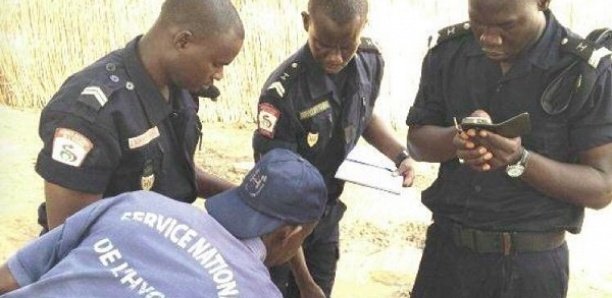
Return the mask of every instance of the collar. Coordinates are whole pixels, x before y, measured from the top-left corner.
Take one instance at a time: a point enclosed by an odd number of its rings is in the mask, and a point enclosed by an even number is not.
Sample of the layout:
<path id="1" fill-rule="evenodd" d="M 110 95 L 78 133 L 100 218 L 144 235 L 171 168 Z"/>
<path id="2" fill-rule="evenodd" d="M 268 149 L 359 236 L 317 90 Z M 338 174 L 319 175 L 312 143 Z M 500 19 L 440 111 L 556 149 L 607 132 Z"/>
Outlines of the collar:
<path id="1" fill-rule="evenodd" d="M 134 90 L 137 94 L 143 108 L 151 125 L 155 126 L 168 116 L 172 111 L 171 105 L 167 103 L 150 76 L 146 70 L 138 54 L 138 43 L 142 35 L 138 36 L 128 43 L 123 51 L 123 55 L 127 73 L 130 78 L 136 87 Z"/>
<path id="2" fill-rule="evenodd" d="M 261 238 L 257 237 L 256 238 L 246 239 L 240 241 L 263 263 L 264 262 L 267 255 L 267 250 Z"/>
<path id="3" fill-rule="evenodd" d="M 307 43 L 300 51 L 299 59 L 305 64 L 309 91 L 312 99 L 318 99 L 329 94 L 333 94 L 333 98 L 337 103 L 341 103 L 340 97 L 338 99 L 339 92 L 336 92 L 336 87 L 333 81 L 328 74 L 326 74 L 318 62 L 314 58 L 310 50 L 310 48 Z M 347 71 L 350 66 L 351 68 L 355 59 L 354 57 L 342 71 Z M 347 82 L 350 81 L 350 75 L 348 75 Z"/>
<path id="4" fill-rule="evenodd" d="M 526 54 L 527 59 L 534 65 L 543 69 L 547 69 L 553 65 L 555 59 L 558 54 L 555 50 L 560 42 L 560 30 L 559 29 L 560 25 L 550 10 L 546 10 L 545 13 L 547 23 L 542 35 L 536 43 Z"/>

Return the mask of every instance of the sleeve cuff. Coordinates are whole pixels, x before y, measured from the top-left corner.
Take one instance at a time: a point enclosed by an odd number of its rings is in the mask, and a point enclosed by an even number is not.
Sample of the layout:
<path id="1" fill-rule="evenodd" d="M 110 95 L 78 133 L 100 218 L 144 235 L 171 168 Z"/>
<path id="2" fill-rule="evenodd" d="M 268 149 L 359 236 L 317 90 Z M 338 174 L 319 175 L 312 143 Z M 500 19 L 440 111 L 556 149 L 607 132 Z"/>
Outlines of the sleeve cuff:
<path id="1" fill-rule="evenodd" d="M 111 170 L 96 170 L 89 168 L 79 168 L 63 164 L 53 160 L 50 156 L 46 155 L 41 152 L 38 156 L 38 159 L 36 165 L 36 172 L 44 179 L 49 182 L 59 185 L 63 187 L 82 192 L 94 194 L 102 194 L 106 189 L 111 176 Z"/>

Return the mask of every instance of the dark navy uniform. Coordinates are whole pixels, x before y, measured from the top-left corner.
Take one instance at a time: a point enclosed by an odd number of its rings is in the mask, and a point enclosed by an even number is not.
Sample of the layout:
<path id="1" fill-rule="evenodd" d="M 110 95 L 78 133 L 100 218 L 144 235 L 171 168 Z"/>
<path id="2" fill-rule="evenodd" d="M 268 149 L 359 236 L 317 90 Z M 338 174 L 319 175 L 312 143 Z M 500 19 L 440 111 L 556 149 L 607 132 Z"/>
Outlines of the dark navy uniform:
<path id="1" fill-rule="evenodd" d="M 550 12 L 546 12 L 547 26 L 540 40 L 516 61 L 506 75 L 502 74 L 499 66 L 487 58 L 469 29 L 469 22 L 442 29 L 437 43 L 425 57 L 419 91 L 407 118 L 408 126 L 429 125 L 448 127 L 453 125 L 453 117 L 460 119 L 479 109 L 485 110 L 496 123 L 523 112 L 529 112 L 532 126 L 531 132 L 522 136 L 522 144 L 527 149 L 562 163 L 576 163 L 579 152 L 612 142 L 612 69 L 609 55 L 584 57 L 585 43 L 561 25 Z M 476 244 L 464 245 L 472 248 L 479 247 L 488 253 L 480 254 L 460 248 L 466 240 L 457 238 L 470 234 L 473 240 L 491 231 L 507 232 L 509 241 L 516 233 L 541 236 L 552 242 L 560 240 L 553 235 L 567 231 L 579 233 L 583 221 L 584 209 L 547 196 L 520 180 L 509 177 L 503 169 L 490 172 L 476 172 L 454 160 L 441 163 L 438 179 L 422 194 L 422 201 L 433 212 L 435 224 L 429 229 L 427 242 L 414 292 L 417 297 L 505 297 L 504 293 L 519 293 L 517 297 L 563 297 L 567 290 L 567 248 L 564 243 L 555 249 L 521 254 L 518 250 L 511 261 L 500 253 L 489 254 L 489 249 Z M 588 67 L 595 81 L 589 96 L 571 97 L 572 91 L 580 85 L 580 80 L 555 98 L 554 109 L 540 99 L 548 84 L 572 61 L 577 59 Z M 462 268 L 460 273 L 450 268 Z M 531 245 L 522 245 L 529 250 Z"/>
<path id="2" fill-rule="evenodd" d="M 45 180 L 69 189 L 92 194 L 101 194 L 105 197 L 113 196 L 124 192 L 142 189 L 155 191 L 177 200 L 190 203 L 197 197 L 193 156 L 201 134 L 201 123 L 197 115 L 198 103 L 186 90 L 171 87 L 169 103 L 165 100 L 146 71 L 136 51 L 139 37 L 127 44 L 126 48 L 115 51 L 70 77 L 62 86 L 42 112 L 39 131 L 44 147 L 39 154 L 35 169 Z"/>
<path id="3" fill-rule="evenodd" d="M 325 179 L 329 194 L 328 207 L 320 223 L 306 240 L 303 246 L 308 266 L 312 276 L 329 296 L 334 281 L 336 264 L 338 257 L 339 222 L 346 207 L 339 199 L 345 183 L 334 178 L 337 169 L 348 153 L 355 145 L 369 122 L 376 99 L 378 95 L 384 67 L 383 59 L 375 45 L 368 38 L 363 38 L 355 56 L 341 72 L 335 75 L 328 75 L 314 59 L 307 44 L 277 68 L 265 84 L 259 101 L 258 112 L 258 130 L 254 133 L 253 145 L 256 157 L 274 148 L 285 148 L 295 151 L 314 165 L 322 174 Z M 279 276 L 284 275 L 272 269 L 271 273 L 277 284 L 284 291 L 285 283 Z M 298 296 L 295 284 L 291 283 L 285 296 Z"/>

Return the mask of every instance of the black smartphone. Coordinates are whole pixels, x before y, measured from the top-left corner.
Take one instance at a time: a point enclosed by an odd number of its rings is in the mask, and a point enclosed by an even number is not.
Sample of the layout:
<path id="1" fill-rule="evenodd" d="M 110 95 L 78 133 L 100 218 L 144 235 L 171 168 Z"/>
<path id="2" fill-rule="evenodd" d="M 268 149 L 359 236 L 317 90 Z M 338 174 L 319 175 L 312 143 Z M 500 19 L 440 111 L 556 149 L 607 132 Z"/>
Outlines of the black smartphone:
<path id="1" fill-rule="evenodd" d="M 499 123 L 492 123 L 489 118 L 472 116 L 463 118 L 461 122 L 461 129 L 465 131 L 472 128 L 478 130 L 482 129 L 487 130 L 505 137 L 512 138 L 517 137 L 529 132 L 531 128 L 529 114 L 527 113 L 522 113 L 511 118 Z"/>

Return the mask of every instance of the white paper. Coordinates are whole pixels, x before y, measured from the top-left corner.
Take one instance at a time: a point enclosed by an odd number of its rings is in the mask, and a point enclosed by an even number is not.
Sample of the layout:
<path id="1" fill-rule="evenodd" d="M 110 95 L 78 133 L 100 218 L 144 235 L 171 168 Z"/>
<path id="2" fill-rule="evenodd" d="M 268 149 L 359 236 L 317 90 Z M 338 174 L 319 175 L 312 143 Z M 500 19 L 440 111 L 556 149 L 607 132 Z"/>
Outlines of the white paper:
<path id="1" fill-rule="evenodd" d="M 354 148 L 340 166 L 335 176 L 335 178 L 349 182 L 389 192 L 398 195 L 401 193 L 403 177 L 394 173 L 396 169 L 392 162 L 383 155 L 371 147 L 358 146 Z"/>

